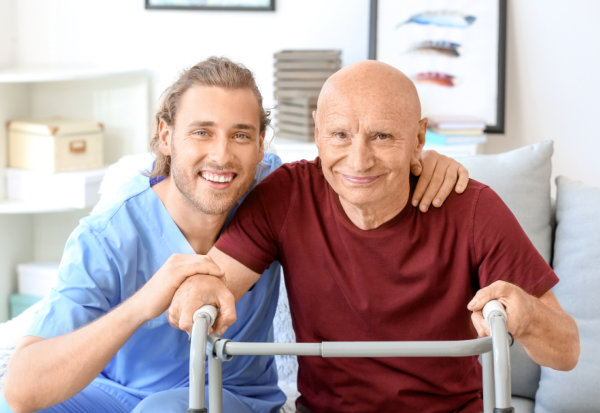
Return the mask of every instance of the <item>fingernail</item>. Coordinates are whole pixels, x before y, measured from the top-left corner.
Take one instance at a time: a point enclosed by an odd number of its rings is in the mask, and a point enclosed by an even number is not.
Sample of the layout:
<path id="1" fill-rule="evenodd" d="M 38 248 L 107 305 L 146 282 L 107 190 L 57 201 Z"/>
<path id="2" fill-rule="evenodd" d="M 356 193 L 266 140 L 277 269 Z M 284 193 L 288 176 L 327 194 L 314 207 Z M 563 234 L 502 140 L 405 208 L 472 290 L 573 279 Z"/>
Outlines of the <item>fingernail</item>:
<path id="1" fill-rule="evenodd" d="M 428 208 L 426 205 L 422 204 L 421 203 L 420 210 L 423 212 L 427 212 Z"/>
<path id="2" fill-rule="evenodd" d="M 414 199 L 412 201 L 412 205 L 413 207 L 417 207 L 418 205 L 418 200 Z"/>
<path id="3" fill-rule="evenodd" d="M 467 305 L 467 309 L 468 307 L 469 309 L 476 305 L 477 301 L 478 300 L 474 297 Z"/>
<path id="4" fill-rule="evenodd" d="M 441 201 L 440 199 L 436 199 L 433 201 L 433 205 L 436 207 L 440 207 L 441 205 Z"/>

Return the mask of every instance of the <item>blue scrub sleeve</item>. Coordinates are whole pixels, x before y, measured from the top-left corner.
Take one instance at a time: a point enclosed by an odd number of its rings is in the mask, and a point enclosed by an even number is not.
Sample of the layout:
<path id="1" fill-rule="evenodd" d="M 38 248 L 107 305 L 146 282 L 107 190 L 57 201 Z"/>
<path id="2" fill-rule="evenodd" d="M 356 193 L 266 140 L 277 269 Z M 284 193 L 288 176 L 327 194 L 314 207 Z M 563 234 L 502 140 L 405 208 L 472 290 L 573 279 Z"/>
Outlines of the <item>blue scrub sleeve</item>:
<path id="1" fill-rule="evenodd" d="M 118 303 L 116 292 L 120 291 L 118 272 L 112 262 L 124 257 L 113 256 L 109 259 L 109 255 L 92 230 L 87 225 L 81 224 L 71 235 L 67 241 L 59 269 L 58 281 L 56 285 L 44 300 L 40 308 L 35 315 L 28 331 L 29 335 L 45 338 L 49 338 L 68 333 L 91 322 L 106 313 Z"/>

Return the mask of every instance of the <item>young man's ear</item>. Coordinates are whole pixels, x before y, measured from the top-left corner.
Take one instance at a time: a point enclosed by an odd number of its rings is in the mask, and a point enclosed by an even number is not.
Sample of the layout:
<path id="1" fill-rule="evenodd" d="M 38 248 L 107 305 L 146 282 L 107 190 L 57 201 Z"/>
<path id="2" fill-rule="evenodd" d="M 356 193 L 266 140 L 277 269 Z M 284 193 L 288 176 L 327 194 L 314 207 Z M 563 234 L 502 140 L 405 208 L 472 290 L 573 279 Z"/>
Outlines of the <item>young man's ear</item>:
<path id="1" fill-rule="evenodd" d="M 427 129 L 428 119 L 423 117 L 418 123 L 418 128 L 417 135 L 416 144 L 411 157 L 410 164 L 410 168 L 413 175 L 418 176 L 421 174 L 422 169 L 421 156 L 424 144 L 425 144 L 425 138 Z"/>
<path id="2" fill-rule="evenodd" d="M 161 119 L 158 126 L 159 140 L 159 148 L 161 153 L 166 156 L 171 156 L 171 147 L 172 133 L 171 129 L 165 120 Z"/>
<path id="3" fill-rule="evenodd" d="M 262 132 L 261 132 L 259 136 L 259 143 L 258 162 L 259 162 L 264 158 L 265 150 L 265 146 L 264 142 L 266 134 L 266 130 Z"/>

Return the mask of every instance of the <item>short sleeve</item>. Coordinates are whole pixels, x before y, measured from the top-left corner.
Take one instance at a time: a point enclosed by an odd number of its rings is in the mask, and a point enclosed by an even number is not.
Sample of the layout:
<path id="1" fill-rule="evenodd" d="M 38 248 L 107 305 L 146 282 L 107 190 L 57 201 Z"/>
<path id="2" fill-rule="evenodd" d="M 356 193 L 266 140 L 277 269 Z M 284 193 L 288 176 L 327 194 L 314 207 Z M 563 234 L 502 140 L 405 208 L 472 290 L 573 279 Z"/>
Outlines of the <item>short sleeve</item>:
<path id="1" fill-rule="evenodd" d="M 80 224 L 74 231 L 67 241 L 59 269 L 58 280 L 56 285 L 47 296 L 34 316 L 32 323 L 28 331 L 28 335 L 48 338 L 65 334 L 85 325 L 106 313 L 118 303 L 119 279 L 117 272 L 97 236 L 92 230 L 85 225 Z"/>
<path id="2" fill-rule="evenodd" d="M 474 252 L 478 266 L 478 271 L 480 286 L 484 287 L 498 280 L 503 280 L 517 285 L 532 295 L 540 296 L 549 290 L 558 282 L 558 278 L 531 242 L 513 214 L 496 193 L 488 187 L 484 187 L 480 192 L 474 211 L 473 224 L 473 238 Z"/>
<path id="3" fill-rule="evenodd" d="M 293 200 L 294 192 L 292 188 L 293 178 L 288 167 L 281 167 L 276 170 L 252 190 L 239 208 L 231 223 L 215 244 L 216 248 L 240 262 L 257 273 L 262 273 L 270 263 L 278 259 L 278 248 L 279 234 L 287 216 L 288 207 Z"/>

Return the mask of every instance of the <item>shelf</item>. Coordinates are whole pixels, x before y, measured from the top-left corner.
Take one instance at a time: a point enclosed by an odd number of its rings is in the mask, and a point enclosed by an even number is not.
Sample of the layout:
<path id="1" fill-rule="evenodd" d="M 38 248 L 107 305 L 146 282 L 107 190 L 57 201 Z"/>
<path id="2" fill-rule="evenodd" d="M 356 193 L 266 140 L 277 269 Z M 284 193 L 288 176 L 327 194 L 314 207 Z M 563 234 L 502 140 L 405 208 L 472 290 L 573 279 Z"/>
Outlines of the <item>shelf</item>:
<path id="1" fill-rule="evenodd" d="M 280 157 L 284 163 L 288 162 L 292 162 L 303 159 L 310 160 L 314 160 L 318 153 L 317 148 L 314 142 L 309 142 L 299 141 L 277 138 L 276 137 L 267 149 L 268 151 L 269 149 Z"/>
<path id="2" fill-rule="evenodd" d="M 137 68 L 114 68 L 82 67 L 78 68 L 40 67 L 14 67 L 16 68 L 0 69 L 0 83 L 35 83 L 89 79 L 108 76 L 131 74 L 142 74 L 147 73 L 147 69 Z"/>
<path id="3" fill-rule="evenodd" d="M 55 212 L 83 210 L 91 207 L 99 201 L 99 189 L 107 168 L 69 172 L 53 173 L 30 170 L 6 168 L 4 172 L 6 179 L 8 199 L 0 200 L 0 214 L 29 214 Z"/>
<path id="4" fill-rule="evenodd" d="M 43 213 L 62 212 L 79 210 L 81 208 L 75 208 L 57 204 L 33 202 L 14 200 L 0 200 L 0 214 L 34 214 Z"/>
<path id="5" fill-rule="evenodd" d="M 458 158 L 468 156 L 472 156 L 477 154 L 482 145 L 480 144 L 470 144 L 438 145 L 434 145 L 425 143 L 423 150 L 434 150 L 446 156 L 454 158 Z"/>

